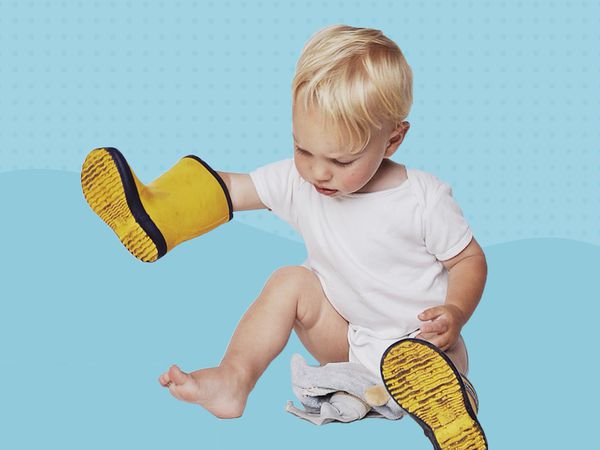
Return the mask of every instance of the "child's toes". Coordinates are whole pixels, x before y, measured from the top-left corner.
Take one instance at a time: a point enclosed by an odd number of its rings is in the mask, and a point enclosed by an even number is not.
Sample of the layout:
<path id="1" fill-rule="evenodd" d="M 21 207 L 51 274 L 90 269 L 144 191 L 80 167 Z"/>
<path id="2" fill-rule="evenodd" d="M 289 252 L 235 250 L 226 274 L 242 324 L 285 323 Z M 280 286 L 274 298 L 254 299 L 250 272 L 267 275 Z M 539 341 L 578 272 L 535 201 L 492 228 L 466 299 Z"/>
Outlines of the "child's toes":
<path id="1" fill-rule="evenodd" d="M 170 382 L 171 382 L 169 378 L 168 372 L 160 375 L 159 380 L 159 382 L 162 386 L 167 387 Z"/>
<path id="2" fill-rule="evenodd" d="M 182 371 L 175 365 L 174 365 L 169 369 L 168 374 L 169 379 L 177 385 L 181 385 L 185 383 L 190 377 L 190 375 Z"/>

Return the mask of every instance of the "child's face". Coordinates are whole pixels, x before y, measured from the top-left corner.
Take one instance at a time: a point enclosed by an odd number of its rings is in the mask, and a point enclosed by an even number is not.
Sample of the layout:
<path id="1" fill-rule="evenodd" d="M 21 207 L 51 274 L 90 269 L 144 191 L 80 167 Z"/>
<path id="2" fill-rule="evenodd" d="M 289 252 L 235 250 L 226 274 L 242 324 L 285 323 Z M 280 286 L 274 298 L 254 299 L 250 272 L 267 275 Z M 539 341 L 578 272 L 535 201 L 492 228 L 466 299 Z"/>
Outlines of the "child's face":
<path id="1" fill-rule="evenodd" d="M 376 175 L 384 158 L 391 156 L 399 144 L 389 144 L 390 139 L 393 135 L 394 130 L 392 125 L 387 125 L 381 130 L 375 130 L 366 148 L 360 153 L 352 154 L 345 150 L 340 148 L 334 133 L 324 128 L 324 121 L 317 111 L 307 111 L 300 105 L 295 105 L 293 113 L 294 159 L 297 170 L 302 178 L 311 183 L 320 194 L 330 196 L 336 196 L 358 192 Z"/>

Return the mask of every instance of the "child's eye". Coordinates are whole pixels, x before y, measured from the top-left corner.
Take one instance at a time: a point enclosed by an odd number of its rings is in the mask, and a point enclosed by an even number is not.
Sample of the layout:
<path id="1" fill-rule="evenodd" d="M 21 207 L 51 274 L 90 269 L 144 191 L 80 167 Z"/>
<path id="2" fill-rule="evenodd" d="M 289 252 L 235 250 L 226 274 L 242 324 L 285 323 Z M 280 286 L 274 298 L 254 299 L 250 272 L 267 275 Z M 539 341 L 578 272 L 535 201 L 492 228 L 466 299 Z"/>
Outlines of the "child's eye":
<path id="1" fill-rule="evenodd" d="M 348 166 L 354 163 L 354 159 L 353 161 L 346 162 L 336 161 L 335 162 L 336 165 L 341 166 Z"/>
<path id="2" fill-rule="evenodd" d="M 306 155 L 309 153 L 302 149 L 301 149 L 298 147 L 294 147 L 296 152 L 301 155 Z"/>

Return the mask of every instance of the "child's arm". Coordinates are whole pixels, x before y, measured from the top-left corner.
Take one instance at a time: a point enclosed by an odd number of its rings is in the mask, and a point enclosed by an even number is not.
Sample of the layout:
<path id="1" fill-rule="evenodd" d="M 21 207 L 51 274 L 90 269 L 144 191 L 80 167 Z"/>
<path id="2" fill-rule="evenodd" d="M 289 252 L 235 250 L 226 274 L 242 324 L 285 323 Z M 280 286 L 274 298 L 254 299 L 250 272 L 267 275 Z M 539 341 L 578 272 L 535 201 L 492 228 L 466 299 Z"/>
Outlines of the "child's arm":
<path id="1" fill-rule="evenodd" d="M 266 207 L 261 201 L 258 195 L 253 182 L 249 174 L 218 172 L 228 188 L 234 211 L 261 209 L 265 209 Z"/>
<path id="2" fill-rule="evenodd" d="M 422 324 L 421 333 L 433 333 L 438 334 L 429 341 L 443 350 L 450 348 L 458 339 L 461 329 L 471 316 L 480 301 L 485 285 L 487 274 L 487 264 L 483 251 L 474 238 L 469 245 L 458 255 L 441 263 L 448 269 L 448 286 L 446 298 L 444 305 L 428 309 L 422 312 L 418 317 L 421 321 L 432 321 Z"/>

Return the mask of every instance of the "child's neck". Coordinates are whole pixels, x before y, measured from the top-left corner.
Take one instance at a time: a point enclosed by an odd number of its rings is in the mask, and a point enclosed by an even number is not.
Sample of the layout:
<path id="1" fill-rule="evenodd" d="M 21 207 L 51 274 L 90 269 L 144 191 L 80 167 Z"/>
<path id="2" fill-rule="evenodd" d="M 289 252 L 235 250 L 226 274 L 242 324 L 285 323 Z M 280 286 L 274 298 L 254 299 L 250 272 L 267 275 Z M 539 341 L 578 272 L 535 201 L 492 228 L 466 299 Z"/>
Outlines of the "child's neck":
<path id="1" fill-rule="evenodd" d="M 371 180 L 362 188 L 356 193 L 363 193 L 376 192 L 390 189 L 402 185 L 407 179 L 406 167 L 403 165 L 385 158 L 382 162 L 378 170 Z"/>

